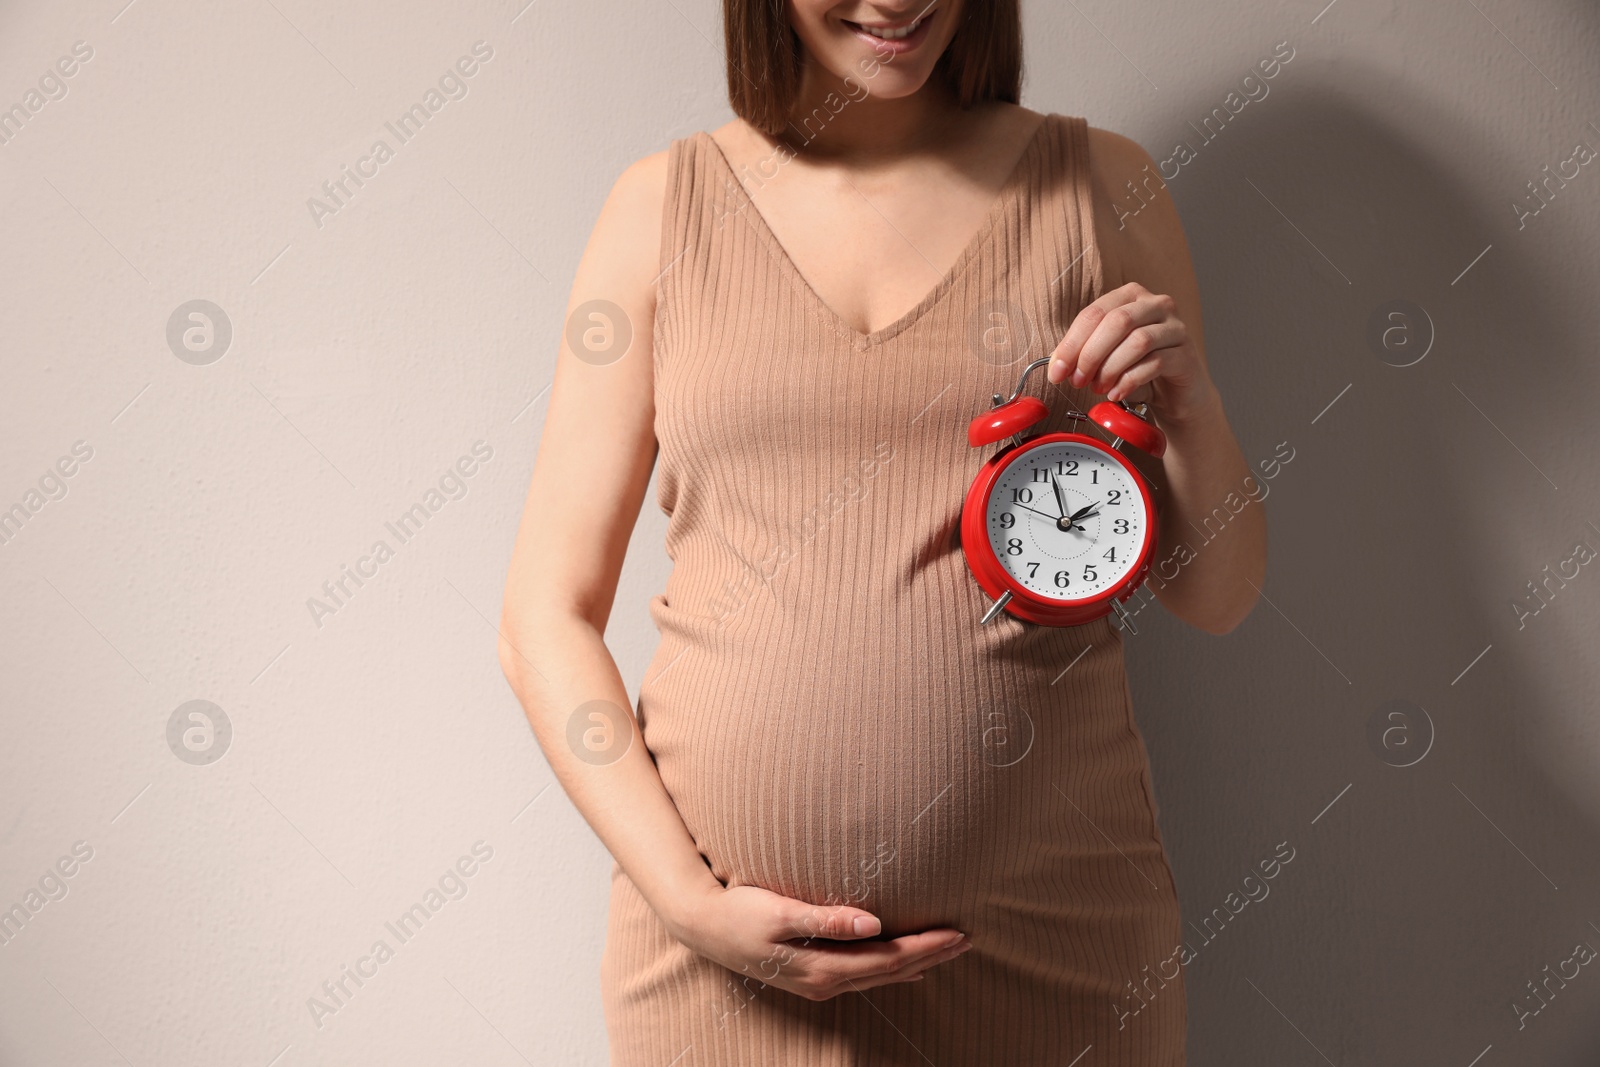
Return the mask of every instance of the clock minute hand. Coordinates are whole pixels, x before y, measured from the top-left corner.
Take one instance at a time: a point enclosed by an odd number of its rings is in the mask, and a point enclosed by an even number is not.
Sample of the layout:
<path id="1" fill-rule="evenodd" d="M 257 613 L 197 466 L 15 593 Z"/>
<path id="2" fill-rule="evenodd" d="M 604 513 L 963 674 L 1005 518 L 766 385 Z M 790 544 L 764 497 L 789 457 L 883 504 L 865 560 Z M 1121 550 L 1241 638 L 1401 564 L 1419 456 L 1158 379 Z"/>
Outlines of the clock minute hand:
<path id="1" fill-rule="evenodd" d="M 1059 481 L 1054 474 L 1051 474 L 1051 480 L 1057 504 L 1061 516 L 1066 516 L 1068 511 L 1065 493 Z"/>

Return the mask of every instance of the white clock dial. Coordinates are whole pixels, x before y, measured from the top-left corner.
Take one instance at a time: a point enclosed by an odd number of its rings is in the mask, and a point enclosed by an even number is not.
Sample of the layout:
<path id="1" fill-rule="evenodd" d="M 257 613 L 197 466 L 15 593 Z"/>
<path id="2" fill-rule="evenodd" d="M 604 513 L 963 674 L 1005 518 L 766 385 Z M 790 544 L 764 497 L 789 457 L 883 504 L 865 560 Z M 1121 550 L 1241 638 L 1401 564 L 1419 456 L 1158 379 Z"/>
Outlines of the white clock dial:
<path id="1" fill-rule="evenodd" d="M 1038 596 L 1061 601 L 1082 601 L 1115 587 L 1132 571 L 1146 536 L 1149 518 L 1138 486 L 1117 460 L 1092 447 L 1076 442 L 1054 442 L 1025 450 L 1006 465 L 992 487 L 986 517 L 987 534 L 996 557 L 1019 585 Z"/>

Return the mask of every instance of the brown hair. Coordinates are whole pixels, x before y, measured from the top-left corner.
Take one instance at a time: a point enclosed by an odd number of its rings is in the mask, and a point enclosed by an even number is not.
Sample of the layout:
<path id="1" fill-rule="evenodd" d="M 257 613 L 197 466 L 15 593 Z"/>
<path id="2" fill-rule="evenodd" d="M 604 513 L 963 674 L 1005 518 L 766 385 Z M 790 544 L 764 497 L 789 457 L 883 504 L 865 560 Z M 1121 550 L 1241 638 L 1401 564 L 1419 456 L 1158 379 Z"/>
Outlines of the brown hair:
<path id="1" fill-rule="evenodd" d="M 735 113 L 756 128 L 774 136 L 788 124 L 802 69 L 803 47 L 786 16 L 786 0 L 723 0 L 725 43 L 729 100 Z M 989 99 L 1019 104 L 1022 75 L 1022 48 L 1019 0 L 963 0 L 962 21 L 931 75 L 942 80 L 956 96 L 962 108 Z"/>

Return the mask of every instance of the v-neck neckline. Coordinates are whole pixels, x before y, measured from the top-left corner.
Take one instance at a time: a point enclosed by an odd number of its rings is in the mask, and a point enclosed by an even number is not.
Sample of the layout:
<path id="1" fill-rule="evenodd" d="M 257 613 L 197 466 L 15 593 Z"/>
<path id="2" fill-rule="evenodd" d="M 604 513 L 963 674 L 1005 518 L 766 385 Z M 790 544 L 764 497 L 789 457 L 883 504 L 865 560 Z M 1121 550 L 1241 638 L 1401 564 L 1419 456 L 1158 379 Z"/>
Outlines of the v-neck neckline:
<path id="1" fill-rule="evenodd" d="M 956 259 L 929 291 L 906 312 L 888 324 L 870 332 L 863 332 L 842 317 L 815 289 L 771 228 L 719 143 L 706 131 L 698 132 L 710 145 L 712 155 L 726 173 L 742 204 L 741 215 L 748 213 L 750 225 L 773 254 L 782 271 L 837 331 L 852 341 L 857 349 L 865 349 L 888 340 L 911 326 L 941 299 L 985 245 L 1015 198 L 1018 188 L 1028 173 L 1028 166 L 1044 140 L 1046 128 L 1052 124 L 1053 114 L 1047 114 L 1036 125 L 982 220 Z"/>

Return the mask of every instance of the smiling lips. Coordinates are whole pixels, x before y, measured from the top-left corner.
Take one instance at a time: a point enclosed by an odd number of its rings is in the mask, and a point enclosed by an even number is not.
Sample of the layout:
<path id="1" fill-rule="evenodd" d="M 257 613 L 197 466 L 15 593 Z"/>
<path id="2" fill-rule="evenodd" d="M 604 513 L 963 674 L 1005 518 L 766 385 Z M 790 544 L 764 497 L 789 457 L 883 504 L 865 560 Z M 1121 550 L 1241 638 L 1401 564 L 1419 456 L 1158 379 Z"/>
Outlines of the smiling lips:
<path id="1" fill-rule="evenodd" d="M 853 31 L 877 41 L 888 42 L 902 42 L 911 37 L 929 21 L 935 12 L 934 6 L 930 5 L 910 21 L 900 25 L 885 24 L 871 25 L 843 20 Z"/>

